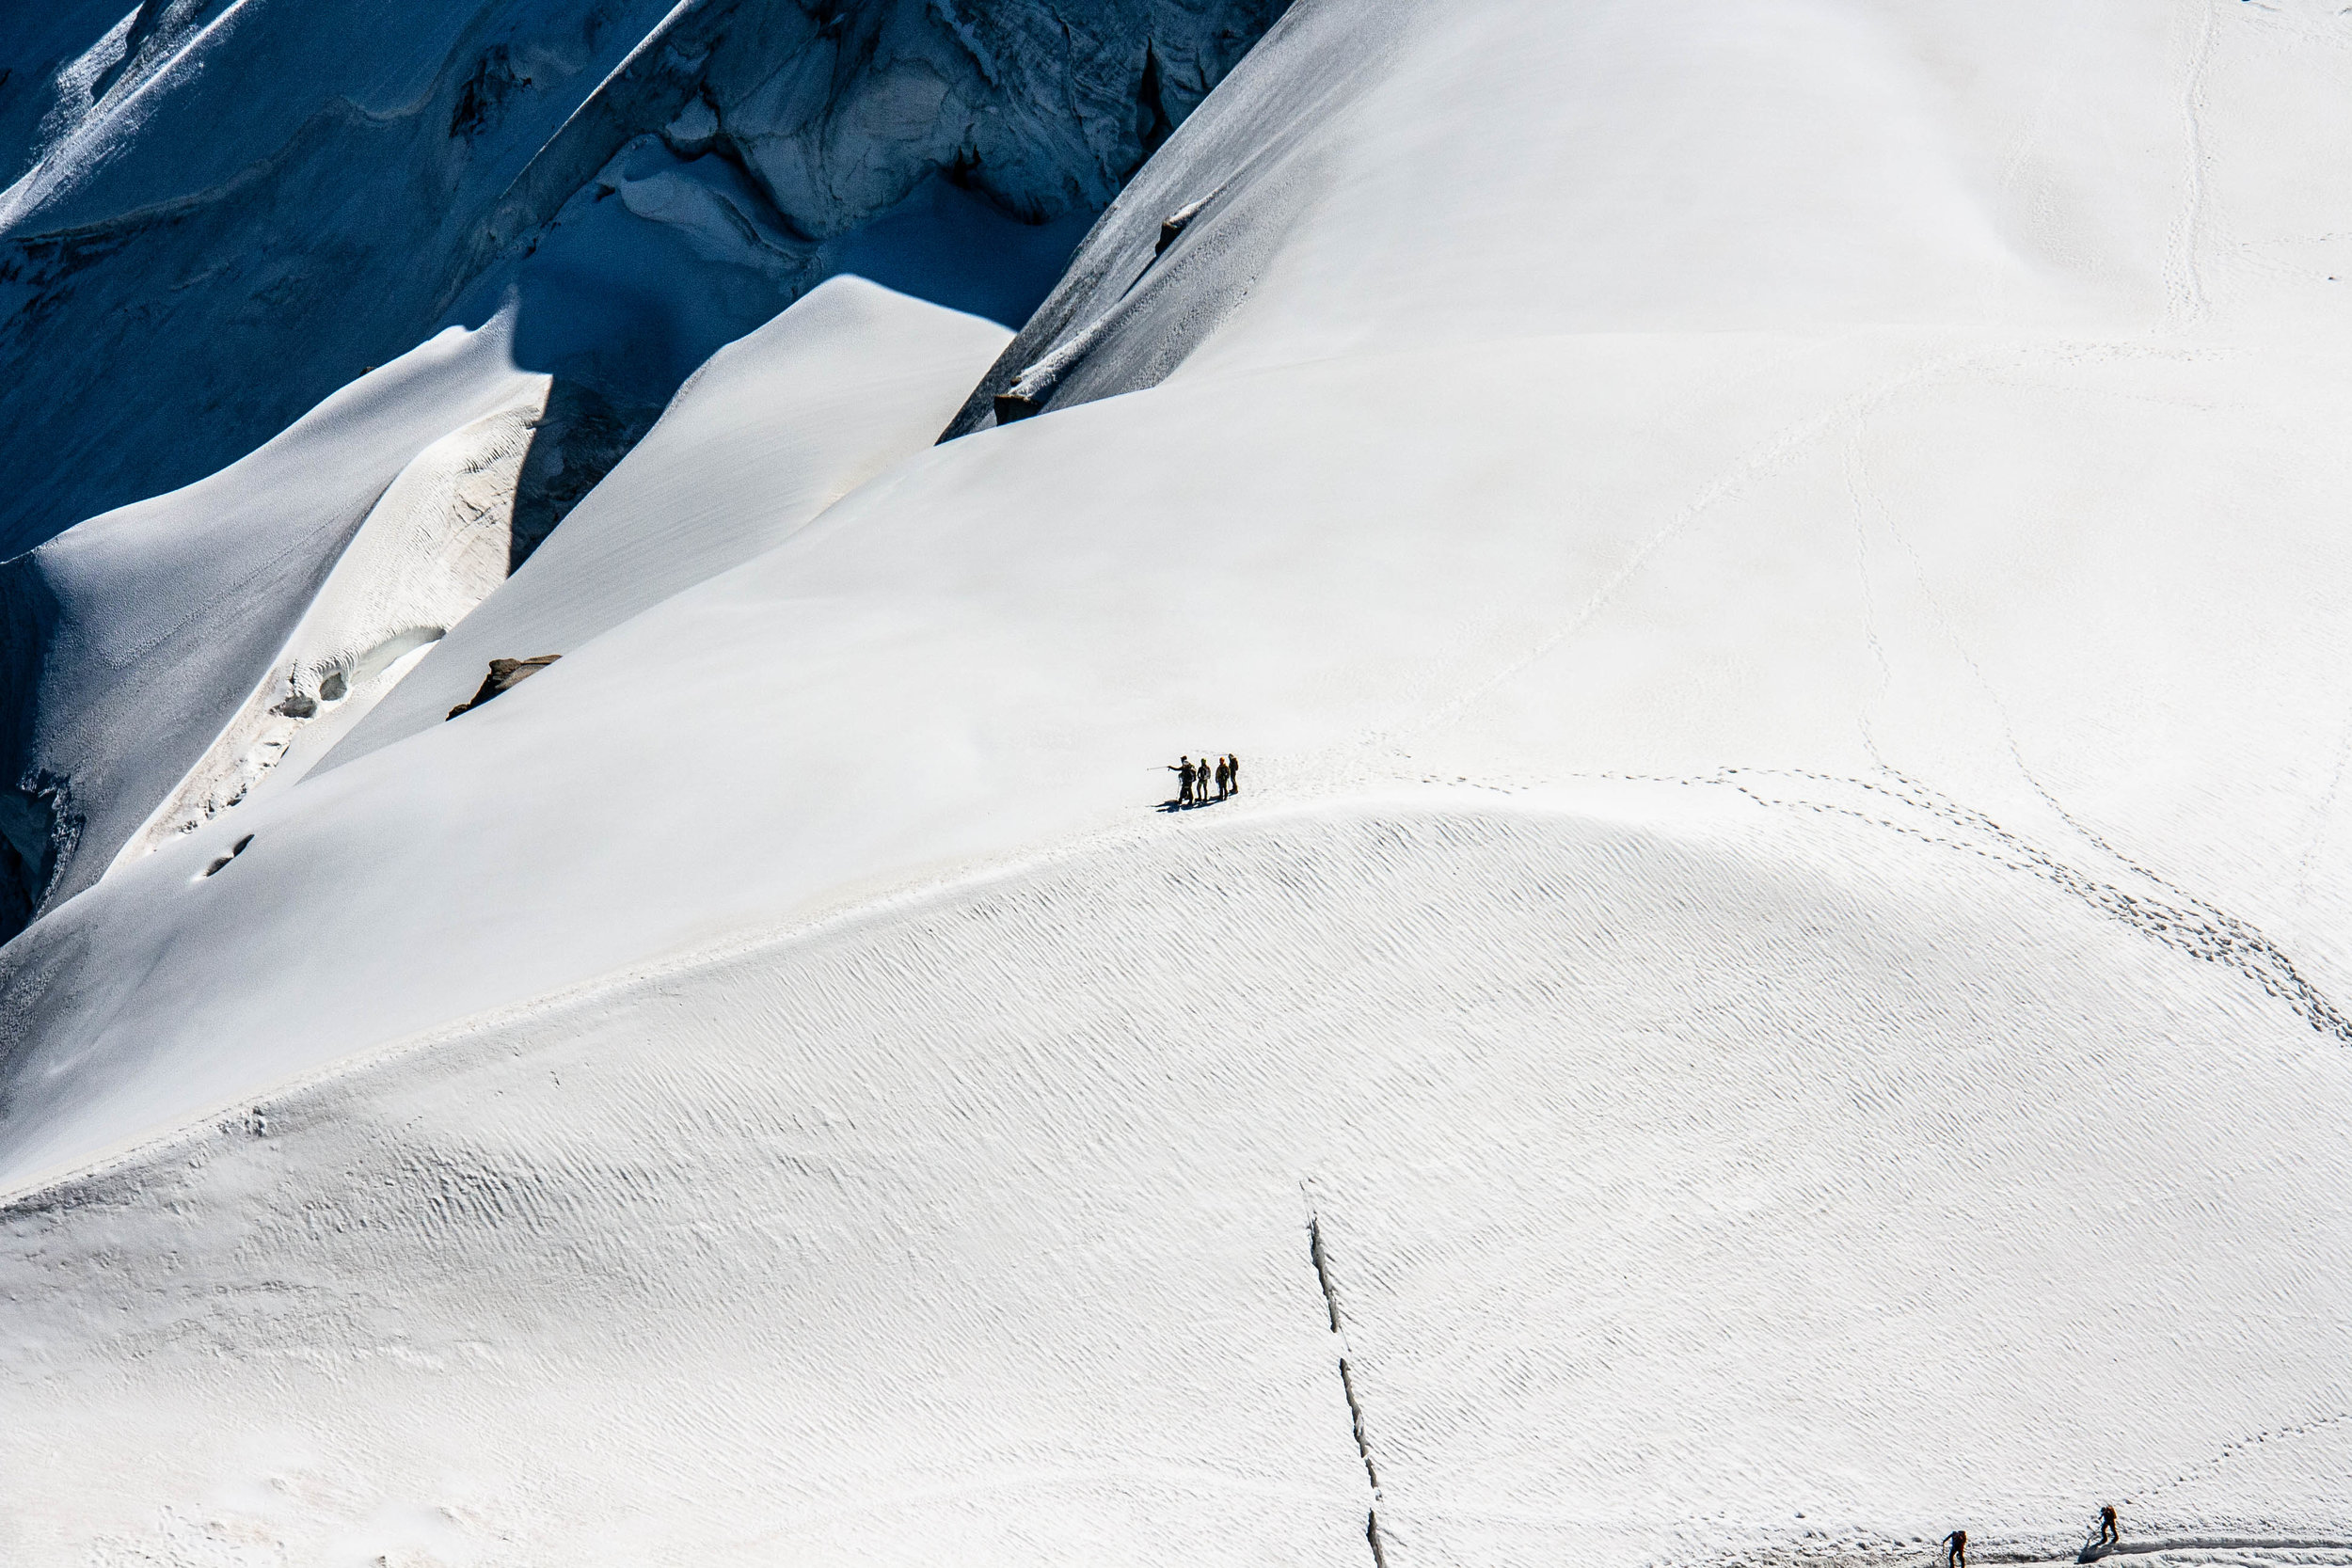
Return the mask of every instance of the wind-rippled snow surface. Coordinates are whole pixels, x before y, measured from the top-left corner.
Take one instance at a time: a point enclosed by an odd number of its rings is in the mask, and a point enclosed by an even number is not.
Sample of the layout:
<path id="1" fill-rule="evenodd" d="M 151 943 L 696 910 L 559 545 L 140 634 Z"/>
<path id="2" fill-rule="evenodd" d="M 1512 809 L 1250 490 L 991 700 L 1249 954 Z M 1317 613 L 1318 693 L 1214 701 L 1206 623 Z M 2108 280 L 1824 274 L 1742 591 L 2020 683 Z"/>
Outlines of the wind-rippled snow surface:
<path id="1" fill-rule="evenodd" d="M 2061 1558 L 2098 1500 L 2122 1500 L 2133 1548 L 2185 1560 L 2340 1562 L 2352 1249 L 2309 1216 L 2352 1178 L 2341 1052 L 2259 994 L 2024 879 L 1927 846 L 1890 857 L 1864 828 L 1760 845 L 1713 820 L 1668 829 L 1431 798 L 1187 823 L 585 992 L 240 1108 L 218 1123 L 10 1206 L 0 1266 L 11 1337 L 6 1446 L 18 1547 L 40 1560 L 77 1538 L 107 1556 L 161 1527 L 171 1561 L 310 1560 L 822 1562 L 1365 1561 L 1369 1512 L 1393 1561 L 1581 1564 L 1653 1560 L 1913 1563 L 1955 1522 L 1992 1561 Z"/>

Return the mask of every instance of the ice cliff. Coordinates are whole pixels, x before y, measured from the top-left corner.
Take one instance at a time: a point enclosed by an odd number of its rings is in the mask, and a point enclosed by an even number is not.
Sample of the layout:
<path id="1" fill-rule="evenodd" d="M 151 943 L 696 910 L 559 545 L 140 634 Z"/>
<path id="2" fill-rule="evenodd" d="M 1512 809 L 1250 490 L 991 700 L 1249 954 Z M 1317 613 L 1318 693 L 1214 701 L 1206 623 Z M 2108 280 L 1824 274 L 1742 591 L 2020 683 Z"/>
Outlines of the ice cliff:
<path id="1" fill-rule="evenodd" d="M 420 342 L 496 268 L 536 244 L 538 266 L 521 269 L 523 358 L 655 407 L 694 365 L 850 259 L 892 269 L 879 281 L 1020 316 L 1059 270 L 1061 253 L 970 255 L 961 225 L 1085 223 L 1279 10 L 1274 0 L 878 0 L 803 6 L 788 0 L 519 0 L 387 7 L 358 0 L 175 0 L 119 20 L 82 8 L 11 38 L 0 102 L 13 182 L 1 196 L 0 553 L 16 554 L 84 517 L 193 482 L 250 451 L 349 379 Z M 956 194 L 905 205 L 937 176 Z M 863 241 L 859 231 L 903 206 L 899 223 Z"/>

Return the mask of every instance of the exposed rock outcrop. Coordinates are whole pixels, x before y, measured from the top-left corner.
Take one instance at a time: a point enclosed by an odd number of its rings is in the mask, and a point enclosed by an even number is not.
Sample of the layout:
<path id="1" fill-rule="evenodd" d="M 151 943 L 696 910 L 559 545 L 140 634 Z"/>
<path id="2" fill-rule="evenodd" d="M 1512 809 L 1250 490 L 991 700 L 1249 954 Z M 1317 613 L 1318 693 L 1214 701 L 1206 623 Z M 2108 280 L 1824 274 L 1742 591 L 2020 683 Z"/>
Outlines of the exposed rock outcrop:
<path id="1" fill-rule="evenodd" d="M 498 658 L 489 661 L 487 674 L 473 697 L 451 709 L 447 719 L 453 720 L 493 700 L 557 661 L 562 656 L 550 654 L 524 659 Z"/>

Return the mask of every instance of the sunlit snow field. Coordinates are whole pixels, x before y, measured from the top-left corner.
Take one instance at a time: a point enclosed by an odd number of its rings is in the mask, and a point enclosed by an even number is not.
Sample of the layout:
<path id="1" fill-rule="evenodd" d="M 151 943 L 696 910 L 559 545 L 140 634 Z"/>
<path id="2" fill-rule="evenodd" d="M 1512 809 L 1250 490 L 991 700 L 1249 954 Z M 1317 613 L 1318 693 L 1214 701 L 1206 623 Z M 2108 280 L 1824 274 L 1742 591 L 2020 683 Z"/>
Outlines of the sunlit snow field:
<path id="1" fill-rule="evenodd" d="M 60 534 L 17 570 L 59 598 L 33 752 L 107 787 L 54 899 L 0 958 L 0 1558 L 35 1563 L 1246 1563 L 1931 1566 L 1956 1528 L 1980 1564 L 2073 1561 L 2101 1504 L 2122 1510 L 2124 1557 L 2168 1565 L 2352 1563 L 2352 831 L 2348 829 L 2352 471 L 2352 20 L 2313 0 L 1299 2 L 1129 179 L 1027 324 L 995 323 L 850 267 L 716 356 L 536 553 L 454 610 L 370 559 L 439 562 L 473 522 L 437 475 L 514 467 L 478 425 L 554 395 L 496 312 L 387 360 L 237 467 Z M 1175 757 L 1240 752 L 1238 798 L 1168 810 Z M 144 594 L 143 526 L 190 562 L 169 616 Z M 366 666 L 262 762 L 251 724 Z M 461 719 L 489 658 L 562 659 Z M 429 611 L 434 638 L 367 666 Z"/>

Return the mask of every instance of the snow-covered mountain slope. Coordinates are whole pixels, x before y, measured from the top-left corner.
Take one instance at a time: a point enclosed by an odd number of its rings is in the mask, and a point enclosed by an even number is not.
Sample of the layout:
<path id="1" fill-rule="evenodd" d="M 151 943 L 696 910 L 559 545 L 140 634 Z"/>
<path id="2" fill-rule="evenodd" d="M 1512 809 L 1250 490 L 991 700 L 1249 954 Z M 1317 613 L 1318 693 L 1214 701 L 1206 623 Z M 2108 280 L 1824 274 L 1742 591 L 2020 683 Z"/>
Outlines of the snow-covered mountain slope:
<path id="1" fill-rule="evenodd" d="M 2311 218 L 2311 202 L 2340 175 L 2333 71 L 2352 20 L 2313 0 L 2234 10 L 2198 4 L 1864 8 L 1829 0 L 1783 6 L 1674 5 L 1649 16 L 1606 4 L 1564 6 L 1527 52 L 1483 53 L 1484 27 L 1464 17 L 1458 37 L 1477 65 L 1426 44 L 1400 66 L 1401 38 L 1431 24 L 1402 6 L 1302 16 L 1186 136 L 1186 156 L 1153 161 L 1100 226 L 958 428 L 988 424 L 988 397 L 1028 371 L 1039 404 L 1057 407 L 1155 383 L 1179 365 L 1235 371 L 1336 355 L 1541 336 L 1930 326 L 2164 342 L 2218 313 L 2237 336 L 2266 324 L 2297 341 L 2346 312 L 2346 238 Z M 1549 95 L 1539 122 L 1497 107 Z"/>
<path id="2" fill-rule="evenodd" d="M 135 20 L 114 0 L 67 0 L 37 9 L 20 9 L 0 40 L 0 148 L 6 148 L 8 161 L 0 166 L 0 178 L 12 185 L 39 157 L 41 148 L 87 111 L 94 88 L 101 88 L 107 64 L 120 57 L 122 40 Z"/>
<path id="3" fill-rule="evenodd" d="M 978 27 L 931 7 L 878 4 L 815 18 L 785 4 L 712 4 L 639 15 L 612 6 L 356 7 L 244 4 L 220 10 L 188 0 L 144 8 L 74 54 L 71 18 L 18 37 L 0 107 L 44 101 L 32 165 L 0 198 L 0 287 L 18 307 L 0 328 L 0 361 L 36 367 L 0 390 L 0 546 L 37 544 L 92 502 L 164 489 L 269 434 L 294 406 L 449 321 L 487 335 L 535 407 L 494 432 L 465 395 L 437 411 L 421 388 L 377 436 L 326 456 L 304 428 L 348 422 L 338 392 L 286 433 L 312 479 L 298 488 L 256 456 L 122 515 L 199 517 L 152 554 L 116 548 L 56 607 L 52 578 L 97 534 L 127 536 L 114 515 L 83 526 L 80 545 L 15 560 L 0 579 L 11 667 L 0 693 L 0 940 L 94 879 L 127 844 L 137 853 L 240 798 L 321 707 L 317 683 L 442 630 L 492 586 L 496 549 L 465 570 L 386 540 L 392 518 L 339 572 L 333 606 L 309 607 L 306 595 L 424 426 L 457 469 L 412 481 L 496 521 L 519 562 L 630 445 L 695 367 L 826 277 L 852 272 L 927 298 L 1021 320 L 1120 177 L 1193 105 L 1272 13 L 1260 3 L 1094 8 L 1075 34 L 1047 6 L 1001 6 Z M 153 650 L 131 667 L 109 616 L 149 622 L 168 604 L 194 662 Z M 339 733 L 404 669 L 366 664 L 371 685 L 331 715 Z M 413 559 L 442 587 L 373 579 Z M 250 581 L 244 562 L 265 555 L 298 574 Z M 642 584 L 691 581 L 691 551 Z M 194 371 L 208 389 L 197 407 L 169 385 Z M 862 451 L 895 450 L 896 427 L 863 436 Z M 389 614 L 379 644 L 342 646 Z M 323 644 L 281 647 L 298 621 Z M 876 411 L 852 394 L 841 418 Z"/>
<path id="4" fill-rule="evenodd" d="M 530 364 L 650 413 L 710 351 L 756 325 L 834 270 L 856 233 L 884 219 L 952 243 L 991 214 L 1007 229 L 1067 218 L 1041 252 L 1015 235 L 993 257 L 961 255 L 940 281 L 951 305 L 1027 312 L 1088 218 L 1266 25 L 1278 1 L 852 0 L 821 8 L 785 0 L 458 0 L 387 6 L 369 0 L 153 0 L 120 18 L 79 8 L 18 24 L 0 46 L 0 129 L 13 181 L 0 201 L 0 553 L 20 553 L 86 516 L 189 483 L 246 454 L 362 371 L 409 348 L 453 318 L 479 326 L 511 288 L 523 302 L 518 345 Z M 944 174 L 984 209 L 942 214 L 929 182 Z"/>
<path id="5" fill-rule="evenodd" d="M 489 658 L 564 653 L 669 596 L 771 547 L 855 487 L 918 452 L 1010 335 L 989 323 L 901 295 L 852 276 L 825 283 L 758 331 L 720 352 L 680 389 L 661 420 L 516 575 L 418 666 L 331 754 L 344 761 L 438 723 L 479 685 Z"/>
<path id="6" fill-rule="evenodd" d="M 0 794 L 0 935 L 248 798 L 298 778 L 392 692 L 391 710 L 352 742 L 356 753 L 438 721 L 478 687 L 489 657 L 561 651 L 775 542 L 865 479 L 919 451 L 1009 334 L 988 323 L 841 277 L 715 357 L 682 391 L 658 435 L 510 581 L 530 504 L 563 483 L 567 432 L 548 408 L 552 379 L 513 366 L 510 315 L 478 332 L 453 329 L 340 394 L 255 455 L 188 489 L 93 520 L 0 568 L 0 607 L 8 613 L 8 710 L 21 718 L 6 768 L 31 785 Z M 441 656 L 428 651 L 496 591 L 493 607 Z"/>
<path id="7" fill-rule="evenodd" d="M 0 1218 L 1 1423 L 17 1560 L 477 1563 L 1366 1563 L 1373 1510 L 1387 1562 L 1920 1564 L 1956 1525 L 1994 1562 L 2066 1560 L 2099 1501 L 2121 1502 L 2132 1552 L 2172 1563 L 2344 1562 L 2352 1243 L 2332 1198 L 2352 1178 L 2344 1050 L 2255 991 L 2009 869 L 1853 820 L 1756 819 L 1733 798 L 1628 786 L 1567 799 L 1436 791 L 1137 824 L 1039 863 L 537 1006 L 351 1074 L 262 1097 L 120 1164 L 16 1201 Z"/>
<path id="8" fill-rule="evenodd" d="M 2351 150 L 2352 24 L 2315 5 L 1703 0 L 1640 6 L 1301 2 L 1134 180 L 989 383 L 1045 412 L 913 455 L 754 556 L 604 627 L 487 707 L 341 755 L 107 877 L 0 950 L 0 1171 L 19 1185 L 5 1258 L 8 1464 L 34 1477 L 29 1559 L 642 1560 L 1904 1563 L 1956 1526 L 2009 1561 L 2068 1556 L 2099 1501 L 2122 1502 L 2135 1555 L 2243 1563 L 2352 1561 L 2345 1505 L 2347 885 L 2341 433 L 2352 412 L 2329 198 Z M 687 398 L 596 536 L 658 539 L 723 414 Z M 1163 815 L 1172 752 L 1241 752 L 1241 800 Z"/>
<path id="9" fill-rule="evenodd" d="M 1118 820 L 1167 750 L 1234 745 L 1323 773 L 1547 779 L 1603 770 L 1700 779 L 1949 836 L 1971 810 L 2001 824 L 1964 838 L 2172 929 L 2246 922 L 2316 996 L 2341 989 L 2343 895 L 2329 859 L 2342 689 L 2317 650 L 2337 639 L 2332 443 L 2352 383 L 2313 342 L 2334 328 L 2323 282 L 2227 261 L 2242 244 L 2198 230 L 2203 315 L 2189 325 L 2164 287 L 2166 229 L 2100 230 L 2118 261 L 2081 279 L 2018 248 L 1932 243 L 1999 228 L 1953 150 L 1930 162 L 1945 182 L 1889 215 L 1889 190 L 1821 179 L 1814 155 L 1888 115 L 1896 142 L 1957 150 L 1986 120 L 2019 168 L 2077 156 L 2068 122 L 1996 116 L 2042 100 L 2010 62 L 2024 21 L 1923 13 L 1909 43 L 1840 4 L 1788 33 L 1734 6 L 1703 8 L 1713 27 L 1495 5 L 1438 24 L 1411 8 L 1310 7 L 1288 19 L 1104 223 L 1104 243 L 1182 188 L 1189 163 L 1246 138 L 1241 118 L 1319 104 L 1292 212 L 1220 330 L 1162 388 L 937 448 L 756 559 L 592 640 L 497 708 L 341 766 L 67 908 L 8 951 L 24 1074 L 49 1052 L 101 1079 L 109 1040 L 252 1052 L 267 1076 L 867 886 Z M 1569 331 L 1583 297 L 1540 286 L 1562 247 L 1612 226 L 1554 198 L 1560 230 L 1536 227 L 1538 186 L 1586 150 L 1593 108 L 1565 113 L 1555 87 L 1603 45 L 1624 61 L 1625 177 L 1602 165 L 1564 187 L 1645 204 L 1660 145 L 1785 89 L 1805 106 L 1778 118 L 1782 269 L 1746 278 L 1768 330 L 1721 331 L 1733 266 L 1701 247 L 1686 267 L 1701 330 Z M 2201 202 L 2254 201 L 2285 109 L 2333 103 L 2335 52 L 2282 50 L 2279 22 L 2249 10 L 2199 28 L 2133 10 L 2097 14 L 2109 108 L 2157 126 L 2192 65 L 2201 85 Z M 462 924 L 532 920 L 513 902 L 563 911 L 575 938 L 519 961 L 488 958 Z M 1885 96 L 1885 71 L 1955 59 L 1979 67 L 1933 135 L 1920 95 Z M 1974 322 L 1890 321 L 1928 254 Z M 83 942 L 156 955 L 69 989 L 36 979 Z M 332 974 L 285 971 L 273 956 L 325 933 L 348 920 Z M 1245 253 L 1210 207 L 1163 258 Z M 1883 280 L 1838 330 L 1824 260 Z M 238 877 L 186 882 L 230 841 L 259 832 Z M 1772 210 L 1749 171 L 1715 198 L 1737 216 Z M 1662 296 L 1658 256 L 1637 244 L 1624 291 Z M 2155 143 L 2123 175 L 2178 174 L 2180 147 Z M 45 1114 L 22 1088 L 9 1101 L 19 1149 Z M 2106 339 L 2043 326 L 2071 299 Z M 1673 60 L 1690 66 L 1684 98 L 1660 90 Z M 187 1106 L 240 1089 L 195 1078 Z"/>
<path id="10" fill-rule="evenodd" d="M 503 320 L 478 333 L 453 328 L 340 392 L 256 453 L 188 488 L 93 519 L 0 567 L 0 719 L 8 721 L 0 786 L 0 934 L 13 935 L 32 910 L 87 888 L 149 821 L 161 835 L 202 820 L 250 785 L 262 754 L 298 724 L 464 612 L 503 576 L 515 487 L 550 379 L 514 367 Z M 495 469 L 481 506 L 456 505 L 468 468 Z M 469 569 L 462 559 L 471 533 L 497 558 Z"/>

